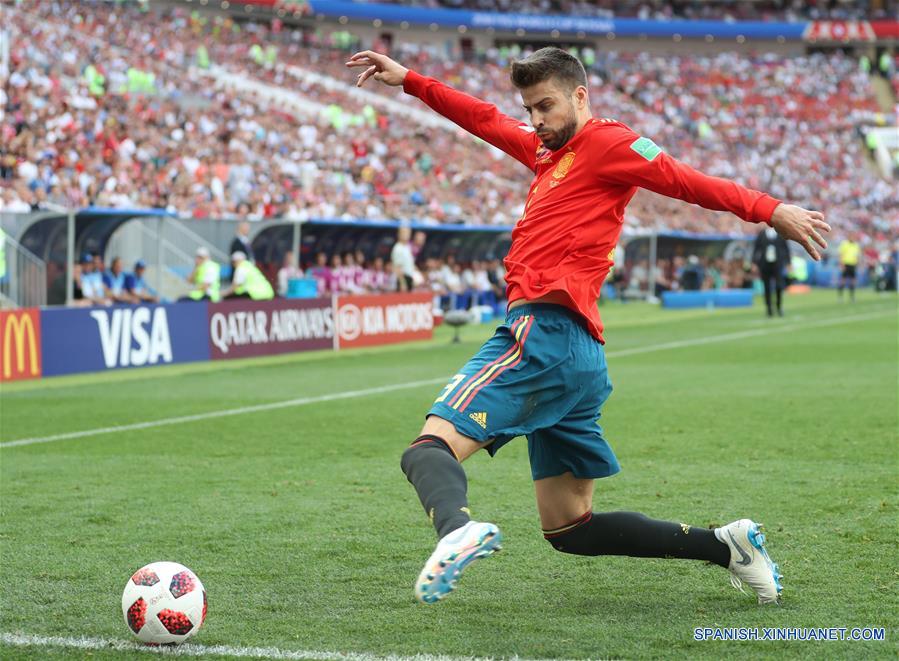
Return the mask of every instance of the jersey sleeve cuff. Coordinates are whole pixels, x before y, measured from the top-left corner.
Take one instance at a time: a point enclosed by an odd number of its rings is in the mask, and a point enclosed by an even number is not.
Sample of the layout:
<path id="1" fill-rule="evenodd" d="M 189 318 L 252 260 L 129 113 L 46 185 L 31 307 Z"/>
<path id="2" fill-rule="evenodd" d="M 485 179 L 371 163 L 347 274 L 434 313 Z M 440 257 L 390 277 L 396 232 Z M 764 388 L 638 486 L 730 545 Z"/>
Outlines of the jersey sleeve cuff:
<path id="1" fill-rule="evenodd" d="M 426 77 L 410 69 L 405 76 L 403 83 L 403 88 L 404 92 L 413 96 L 419 97 L 425 86 L 427 79 Z"/>
<path id="2" fill-rule="evenodd" d="M 752 222 L 764 222 L 771 227 L 771 218 L 776 208 L 782 201 L 767 195 L 763 195 L 755 204 L 754 212 L 754 217 L 749 219 Z"/>

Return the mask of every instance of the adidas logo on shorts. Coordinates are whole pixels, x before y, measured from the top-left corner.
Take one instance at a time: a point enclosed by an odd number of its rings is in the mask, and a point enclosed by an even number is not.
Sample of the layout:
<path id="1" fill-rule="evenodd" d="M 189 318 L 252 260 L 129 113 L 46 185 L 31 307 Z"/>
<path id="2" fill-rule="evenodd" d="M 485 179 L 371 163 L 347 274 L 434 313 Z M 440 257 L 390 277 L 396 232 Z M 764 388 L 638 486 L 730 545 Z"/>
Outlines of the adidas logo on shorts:
<path id="1" fill-rule="evenodd" d="M 476 412 L 471 414 L 468 416 L 484 429 L 486 429 L 487 425 L 487 416 L 486 412 Z"/>

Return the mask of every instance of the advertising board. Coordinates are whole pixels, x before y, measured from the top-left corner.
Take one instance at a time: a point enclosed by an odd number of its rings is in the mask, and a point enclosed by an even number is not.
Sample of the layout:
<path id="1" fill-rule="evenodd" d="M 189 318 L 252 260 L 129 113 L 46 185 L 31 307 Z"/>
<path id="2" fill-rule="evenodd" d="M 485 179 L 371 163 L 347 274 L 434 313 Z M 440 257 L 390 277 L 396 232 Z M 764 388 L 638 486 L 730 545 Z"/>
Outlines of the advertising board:
<path id="1" fill-rule="evenodd" d="M 430 339 L 433 334 L 434 322 L 432 308 L 433 304 L 431 293 L 418 293 L 357 296 L 338 296 L 336 306 L 336 317 L 338 333 L 339 348 L 349 348 L 379 345 L 414 340 Z"/>
<path id="2" fill-rule="evenodd" d="M 36 308 L 24 308 L 10 311 L 0 311 L 0 381 L 7 381 L 38 378 L 42 376 L 40 311 Z"/>
<path id="3" fill-rule="evenodd" d="M 332 300 L 328 298 L 314 299 L 277 299 L 268 301 L 234 300 L 208 305 L 208 322 L 211 359 L 226 359 L 333 348 L 335 331 Z"/>
<path id="4" fill-rule="evenodd" d="M 177 304 L 126 306 L 65 309 L 44 309 L 40 313 L 43 376 L 209 360 L 209 342 L 203 331 L 207 321 L 207 303 L 179 303 Z"/>

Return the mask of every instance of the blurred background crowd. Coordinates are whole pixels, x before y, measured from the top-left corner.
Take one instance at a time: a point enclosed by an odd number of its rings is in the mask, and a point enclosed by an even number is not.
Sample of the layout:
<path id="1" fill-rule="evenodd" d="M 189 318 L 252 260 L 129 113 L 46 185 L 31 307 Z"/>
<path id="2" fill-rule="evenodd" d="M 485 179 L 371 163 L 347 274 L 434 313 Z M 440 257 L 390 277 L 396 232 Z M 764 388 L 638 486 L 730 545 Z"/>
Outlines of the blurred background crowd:
<path id="1" fill-rule="evenodd" d="M 741 20 L 790 22 L 805 20 L 875 18 L 889 18 L 896 15 L 899 6 L 892 0 L 883 2 L 832 0 L 739 0 L 714 2 L 691 0 L 670 1 L 664 0 L 466 0 L 383 0 L 390 3 L 421 7 L 467 9 L 471 10 L 531 14 L 561 14 L 570 16 L 635 18 L 661 20 Z"/>
<path id="2" fill-rule="evenodd" d="M 397 111 L 397 102 L 409 105 L 400 91 L 373 88 L 364 97 L 349 93 L 354 77 L 342 66 L 349 51 L 361 47 L 387 48 L 383 43 L 360 43 L 347 33 L 289 30 L 279 22 L 238 24 L 225 15 L 199 15 L 178 7 L 139 8 L 67 1 L 20 5 L 5 12 L 13 34 L 10 75 L 3 91 L 0 162 L 0 209 L 22 211 L 57 204 L 66 206 L 157 207 L 188 217 L 387 219 L 432 223 L 513 224 L 519 216 L 531 173 L 492 148 L 448 127 L 426 127 Z M 822 209 L 845 230 L 892 233 L 899 224 L 897 181 L 883 179 L 869 164 L 861 127 L 896 122 L 877 105 L 870 76 L 883 75 L 897 85 L 893 59 L 867 67 L 839 52 L 798 57 L 736 54 L 659 56 L 582 48 L 577 52 L 589 69 L 593 114 L 622 120 L 692 166 L 811 208 Z M 509 60 L 527 53 L 517 46 L 493 48 L 448 62 L 440 48 L 409 43 L 390 51 L 408 66 L 492 102 L 509 115 L 525 118 L 517 96 L 508 79 Z M 640 190 L 627 212 L 629 228 L 738 232 L 752 230 L 733 218 Z M 260 90 L 285 89 L 296 106 L 281 105 Z"/>

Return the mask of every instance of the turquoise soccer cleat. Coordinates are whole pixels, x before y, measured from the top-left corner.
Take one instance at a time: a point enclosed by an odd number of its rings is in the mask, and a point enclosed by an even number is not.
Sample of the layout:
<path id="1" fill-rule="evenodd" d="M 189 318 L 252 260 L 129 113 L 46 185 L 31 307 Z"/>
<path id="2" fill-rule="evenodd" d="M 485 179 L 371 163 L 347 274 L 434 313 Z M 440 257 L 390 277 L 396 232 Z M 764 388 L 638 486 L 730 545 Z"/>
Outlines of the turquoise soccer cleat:
<path id="1" fill-rule="evenodd" d="M 469 564 L 478 559 L 487 557 L 501 549 L 501 533 L 495 524 L 472 521 L 443 537 L 426 563 L 415 584 L 415 597 L 423 603 L 434 603 L 442 599 L 455 589 L 462 572 Z"/>

